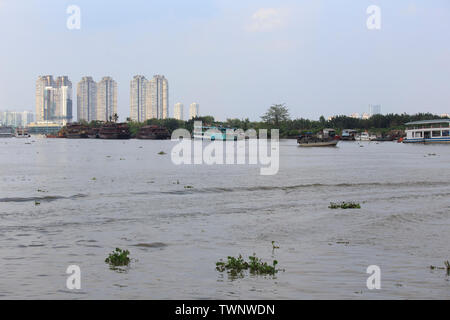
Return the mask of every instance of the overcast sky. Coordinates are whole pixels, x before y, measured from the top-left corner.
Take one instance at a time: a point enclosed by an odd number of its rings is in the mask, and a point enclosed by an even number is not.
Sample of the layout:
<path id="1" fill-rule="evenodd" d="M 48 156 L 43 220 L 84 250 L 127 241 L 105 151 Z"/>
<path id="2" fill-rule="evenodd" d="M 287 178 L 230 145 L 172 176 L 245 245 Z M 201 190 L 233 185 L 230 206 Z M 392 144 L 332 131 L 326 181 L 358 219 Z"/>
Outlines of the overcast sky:
<path id="1" fill-rule="evenodd" d="M 200 102 L 200 112 L 223 120 L 236 117 L 257 120 L 272 103 L 286 103 L 293 117 L 317 118 L 324 116 L 367 112 L 369 104 L 381 104 L 383 113 L 398 112 L 414 113 L 419 112 L 450 113 L 450 0 L 415 1 L 403 0 L 322 0 L 291 1 L 245 0 L 236 1 L 224 0 L 70 0 L 0 0 L 0 110 L 35 110 L 35 81 L 39 74 L 68 75 L 73 83 L 75 97 L 76 83 L 84 76 L 93 76 L 96 81 L 106 75 L 112 76 L 119 85 L 119 114 L 122 120 L 129 116 L 129 83 L 133 75 L 142 74 L 149 78 L 156 74 L 163 74 L 169 79 L 171 116 L 175 102 L 183 102 L 186 108 L 192 102 Z M 68 5 L 77 4 L 81 10 L 81 30 L 69 30 L 66 26 Z M 381 7 L 381 30 L 368 30 L 366 10 L 371 4 Z"/>

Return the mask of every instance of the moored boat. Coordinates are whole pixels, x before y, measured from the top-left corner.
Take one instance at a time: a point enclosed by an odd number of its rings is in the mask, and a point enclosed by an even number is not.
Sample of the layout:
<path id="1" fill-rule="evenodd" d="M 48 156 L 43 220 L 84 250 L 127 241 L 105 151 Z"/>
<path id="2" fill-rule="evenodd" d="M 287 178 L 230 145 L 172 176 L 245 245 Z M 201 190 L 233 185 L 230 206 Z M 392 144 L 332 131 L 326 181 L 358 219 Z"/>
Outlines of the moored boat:
<path id="1" fill-rule="evenodd" d="M 84 139 L 88 138 L 88 134 L 89 128 L 87 125 L 76 123 L 70 123 L 66 125 L 65 135 L 67 139 Z"/>
<path id="2" fill-rule="evenodd" d="M 99 137 L 99 133 L 101 128 L 95 127 L 94 128 L 90 128 L 88 131 L 88 138 L 91 139 L 98 139 Z"/>
<path id="3" fill-rule="evenodd" d="M 171 136 L 169 132 L 166 128 L 155 125 L 151 125 L 147 126 L 141 127 L 137 135 L 137 139 L 156 140 L 166 140 L 171 138 Z"/>
<path id="4" fill-rule="evenodd" d="M 407 128 L 406 133 L 406 138 L 402 140 L 405 143 L 422 143 L 426 144 L 437 143 L 442 143 L 446 144 L 450 143 L 450 119 L 436 119 L 438 120 L 419 121 L 406 123 Z"/>
<path id="5" fill-rule="evenodd" d="M 334 129 L 325 129 L 315 135 L 311 133 L 307 133 L 298 137 L 297 142 L 300 147 L 336 147 L 339 141 L 336 137 L 336 133 Z"/>
<path id="6" fill-rule="evenodd" d="M 119 123 L 109 122 L 111 123 L 106 123 L 100 128 L 99 133 L 99 138 L 102 139 L 130 139 L 131 136 L 128 124 L 126 123 Z"/>
<path id="7" fill-rule="evenodd" d="M 370 141 L 379 142 L 391 142 L 395 140 L 395 137 L 394 137 L 390 135 L 384 135 L 386 136 L 381 135 L 383 136 L 378 136 L 375 138 L 371 138 Z"/>
<path id="8" fill-rule="evenodd" d="M 371 137 L 367 131 L 361 133 L 356 135 L 355 140 L 358 141 L 370 141 L 371 139 Z"/>
<path id="9" fill-rule="evenodd" d="M 12 127 L 6 127 L 0 126 L 0 138 L 9 138 L 14 136 L 14 131 Z"/>
<path id="10" fill-rule="evenodd" d="M 194 126 L 193 138 L 197 140 L 216 141 L 230 141 L 245 140 L 245 134 L 241 130 L 237 130 L 230 128 L 210 126 Z"/>
<path id="11" fill-rule="evenodd" d="M 355 136 L 356 138 L 357 131 L 352 129 L 345 129 L 342 131 L 341 140 L 346 141 L 354 141 L 356 140 Z"/>
<path id="12" fill-rule="evenodd" d="M 29 134 L 27 129 L 23 128 L 16 128 L 15 137 L 18 138 L 29 138 L 30 136 L 30 134 Z"/>

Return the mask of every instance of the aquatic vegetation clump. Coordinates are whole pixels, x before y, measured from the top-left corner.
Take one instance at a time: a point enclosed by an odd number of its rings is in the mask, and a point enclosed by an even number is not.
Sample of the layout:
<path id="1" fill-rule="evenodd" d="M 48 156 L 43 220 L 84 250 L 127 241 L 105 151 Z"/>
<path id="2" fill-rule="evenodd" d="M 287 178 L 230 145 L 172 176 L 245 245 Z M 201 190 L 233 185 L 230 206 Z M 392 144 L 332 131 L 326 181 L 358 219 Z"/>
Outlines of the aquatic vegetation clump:
<path id="1" fill-rule="evenodd" d="M 450 263 L 448 260 L 444 262 L 445 267 L 440 267 L 431 265 L 430 268 L 432 270 L 446 270 L 448 276 L 449 275 L 450 277 Z"/>
<path id="2" fill-rule="evenodd" d="M 361 209 L 361 205 L 359 203 L 353 202 L 343 202 L 341 203 L 330 203 L 329 209 Z"/>
<path id="3" fill-rule="evenodd" d="M 116 248 L 113 252 L 109 254 L 108 258 L 105 259 L 105 262 L 109 264 L 111 267 L 128 266 L 131 260 L 129 257 L 130 252 L 127 250 L 123 250 L 119 248 Z"/>
<path id="4" fill-rule="evenodd" d="M 162 151 L 157 154 L 159 155 L 165 155 L 167 154 L 163 151 Z"/>
<path id="5" fill-rule="evenodd" d="M 220 272 L 228 272 L 232 275 L 238 275 L 243 273 L 243 271 L 249 270 L 250 274 L 257 275 L 275 275 L 279 270 L 275 268 L 279 261 L 274 260 L 271 266 L 254 255 L 249 257 L 249 261 L 245 261 L 241 254 L 237 258 L 229 256 L 226 262 L 221 260 L 216 263 L 216 270 Z"/>

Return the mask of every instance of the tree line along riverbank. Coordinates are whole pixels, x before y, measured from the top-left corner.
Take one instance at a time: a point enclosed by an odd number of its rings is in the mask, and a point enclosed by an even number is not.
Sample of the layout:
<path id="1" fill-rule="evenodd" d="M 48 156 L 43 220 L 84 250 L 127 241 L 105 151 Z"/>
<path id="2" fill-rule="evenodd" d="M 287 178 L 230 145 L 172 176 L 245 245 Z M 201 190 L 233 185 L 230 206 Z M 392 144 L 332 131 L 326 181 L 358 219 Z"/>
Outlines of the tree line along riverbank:
<path id="1" fill-rule="evenodd" d="M 170 119 L 150 119 L 144 122 L 137 122 L 127 119 L 130 131 L 132 137 L 135 137 L 139 131 L 143 126 L 154 125 L 164 127 L 171 133 L 175 130 L 181 128 L 193 131 L 195 121 L 201 121 L 205 126 L 209 126 L 240 129 L 246 130 L 251 129 L 259 130 L 260 129 L 279 129 L 280 133 L 280 138 L 292 138 L 306 132 L 316 133 L 325 128 L 332 128 L 336 130 L 337 134 L 341 134 L 343 129 L 353 129 L 361 131 L 368 131 L 371 133 L 380 135 L 387 134 L 394 131 L 403 131 L 405 128 L 405 123 L 424 120 L 443 119 L 440 116 L 429 113 L 420 113 L 412 115 L 406 114 L 376 114 L 367 119 L 355 118 L 343 115 L 336 116 L 326 120 L 323 116 L 318 120 L 313 120 L 302 118 L 291 119 L 288 108 L 284 105 L 273 105 L 268 110 L 261 118 L 261 121 L 251 121 L 247 118 L 243 119 L 228 119 L 225 121 L 216 121 L 213 116 L 202 116 L 186 121 L 169 118 Z M 92 128 L 101 126 L 103 122 L 93 121 L 89 123 L 85 122 L 80 122 Z"/>

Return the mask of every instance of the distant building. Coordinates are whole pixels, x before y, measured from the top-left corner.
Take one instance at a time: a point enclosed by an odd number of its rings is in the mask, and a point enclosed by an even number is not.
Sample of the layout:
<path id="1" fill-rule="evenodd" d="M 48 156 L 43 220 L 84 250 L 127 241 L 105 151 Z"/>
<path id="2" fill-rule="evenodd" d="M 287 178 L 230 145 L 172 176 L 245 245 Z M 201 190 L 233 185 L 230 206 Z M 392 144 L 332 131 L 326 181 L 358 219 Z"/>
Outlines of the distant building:
<path id="1" fill-rule="evenodd" d="M 130 84 L 130 117 L 132 121 L 140 122 L 144 122 L 147 118 L 147 97 L 148 81 L 145 76 L 139 75 L 135 75 Z"/>
<path id="2" fill-rule="evenodd" d="M 56 123 L 64 125 L 68 123 L 72 122 L 73 116 L 73 98 L 72 96 L 73 92 L 72 87 L 72 83 L 67 76 L 57 77 L 56 84 L 55 96 L 56 102 L 55 104 L 56 108 L 55 113 Z"/>
<path id="3" fill-rule="evenodd" d="M 77 115 L 78 121 L 85 121 L 89 122 L 97 119 L 97 85 L 92 77 L 83 77 L 81 81 L 77 84 Z"/>
<path id="4" fill-rule="evenodd" d="M 199 104 L 197 103 L 193 103 L 190 105 L 189 112 L 189 119 L 191 119 L 195 118 L 199 116 Z"/>
<path id="5" fill-rule="evenodd" d="M 32 112 L 28 111 L 16 112 L 18 111 L 0 111 L 0 126 L 21 127 L 25 127 L 27 126 L 34 121 L 34 115 Z"/>
<path id="6" fill-rule="evenodd" d="M 164 76 L 160 75 L 156 75 L 149 81 L 149 85 L 147 93 L 147 103 L 151 103 L 147 107 L 147 114 L 146 118 L 149 119 L 153 118 L 156 119 L 167 119 L 169 116 L 169 92 L 168 81 Z"/>
<path id="7" fill-rule="evenodd" d="M 369 112 L 370 116 L 377 115 L 377 114 L 381 114 L 381 105 L 369 105 Z"/>
<path id="8" fill-rule="evenodd" d="M 36 82 L 35 100 L 36 102 L 36 121 L 49 121 L 49 104 L 51 104 L 46 97 L 46 91 L 51 88 L 55 87 L 53 76 L 49 75 L 44 76 L 39 76 Z"/>
<path id="9" fill-rule="evenodd" d="M 147 80 L 144 76 L 138 75 L 133 78 L 130 84 L 130 117 L 132 121 L 143 122 L 149 119 L 165 119 L 169 118 L 169 88 L 167 79 L 161 75 L 155 75 L 151 80 Z"/>
<path id="10" fill-rule="evenodd" d="M 117 114 L 117 83 L 110 77 L 103 77 L 101 81 L 97 85 L 97 105 L 96 120 L 103 121 L 109 121 L 113 119 L 115 114 Z"/>
<path id="11" fill-rule="evenodd" d="M 450 114 L 441 114 L 441 116 L 440 114 L 441 118 L 450 118 Z"/>
<path id="12" fill-rule="evenodd" d="M 356 119 L 360 119 L 360 114 L 358 113 L 354 113 L 350 115 L 350 117 Z"/>
<path id="13" fill-rule="evenodd" d="M 184 105 L 181 103 L 176 103 L 174 107 L 174 118 L 178 120 L 184 120 Z"/>
<path id="14" fill-rule="evenodd" d="M 67 76 L 58 77 L 55 82 L 52 75 L 48 75 L 44 76 L 40 76 L 36 82 L 36 89 L 35 93 L 36 103 L 36 122 L 52 122 L 60 124 L 65 124 L 72 121 L 73 114 L 72 105 L 72 84 Z"/>
<path id="15" fill-rule="evenodd" d="M 361 117 L 361 119 L 365 120 L 370 119 L 371 115 L 372 114 L 364 113 L 363 113 Z"/>

